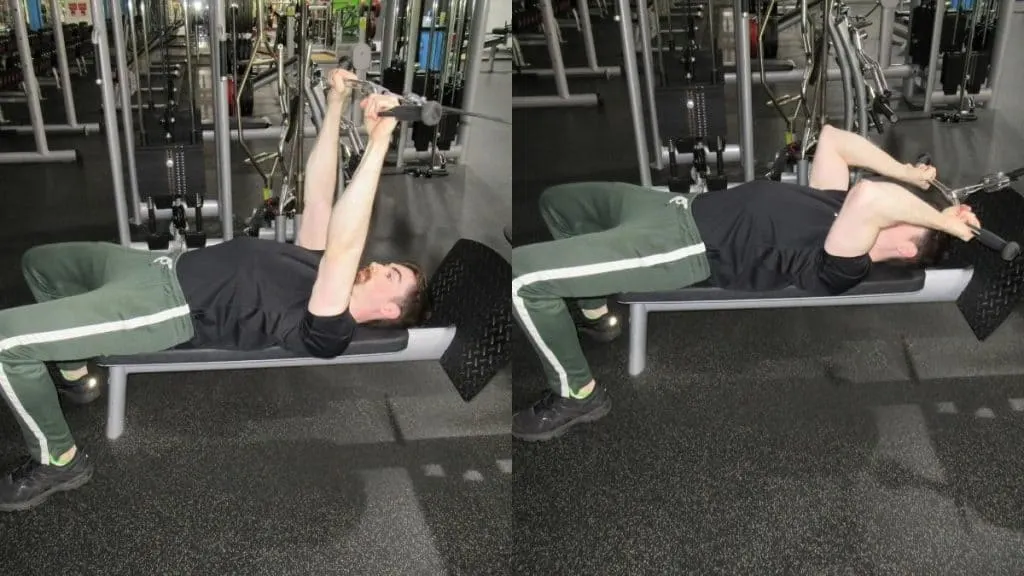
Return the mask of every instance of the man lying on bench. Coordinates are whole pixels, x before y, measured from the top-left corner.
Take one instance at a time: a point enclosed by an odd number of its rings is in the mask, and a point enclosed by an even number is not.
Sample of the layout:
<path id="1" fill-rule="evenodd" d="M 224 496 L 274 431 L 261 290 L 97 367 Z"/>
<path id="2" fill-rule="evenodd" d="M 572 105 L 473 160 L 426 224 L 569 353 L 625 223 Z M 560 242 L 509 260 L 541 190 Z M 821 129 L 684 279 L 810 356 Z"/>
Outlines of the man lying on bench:
<path id="1" fill-rule="evenodd" d="M 975 235 L 968 225 L 981 226 L 967 207 L 939 211 L 897 183 L 861 181 L 848 191 L 851 167 L 860 167 L 887 178 L 926 190 L 936 175 L 934 168 L 900 163 L 861 136 L 826 126 L 817 145 L 809 187 L 764 180 L 753 181 L 734 188 L 695 196 L 673 195 L 621 183 L 584 183 L 556 186 L 542 193 L 540 211 L 555 241 L 519 247 L 512 252 L 512 299 L 516 317 L 540 357 L 551 390 L 538 403 L 513 415 L 512 435 L 527 441 L 545 441 L 559 436 L 575 424 L 598 420 L 610 411 L 610 400 L 593 379 L 575 333 L 608 342 L 621 334 L 621 321 L 608 311 L 604 297 L 617 293 L 674 290 L 708 280 L 715 286 L 736 290 L 767 291 L 793 285 L 812 295 L 838 295 L 854 287 L 867 276 L 873 262 L 896 261 L 925 265 L 938 255 L 943 232 L 969 241 Z M 564 299 L 577 299 L 583 317 L 574 322 Z"/>
<path id="2" fill-rule="evenodd" d="M 60 391 L 73 400 L 91 401 L 99 394 L 83 360 L 101 356 L 158 352 L 188 343 L 198 347 L 255 350 L 278 346 L 302 356 L 330 358 L 343 354 L 359 324 L 374 323 L 407 327 L 419 323 L 425 308 L 425 280 L 419 269 L 409 264 L 374 264 L 360 268 L 377 186 L 396 121 L 378 114 L 397 105 L 395 97 L 372 96 L 362 102 L 370 141 L 358 170 L 335 204 L 339 127 L 347 99 L 346 72 L 334 71 L 324 125 L 307 162 L 304 218 L 294 245 L 244 237 L 197 251 L 163 256 L 102 243 L 77 243 L 43 246 L 28 250 L 23 259 L 23 273 L 39 304 L 0 311 L 0 390 L 20 424 L 32 457 L 0 481 L 0 511 L 34 508 L 52 493 L 82 487 L 91 477 L 93 469 L 84 451 L 77 449 L 61 410 L 56 392 L 44 362 L 57 362 L 61 370 Z"/>

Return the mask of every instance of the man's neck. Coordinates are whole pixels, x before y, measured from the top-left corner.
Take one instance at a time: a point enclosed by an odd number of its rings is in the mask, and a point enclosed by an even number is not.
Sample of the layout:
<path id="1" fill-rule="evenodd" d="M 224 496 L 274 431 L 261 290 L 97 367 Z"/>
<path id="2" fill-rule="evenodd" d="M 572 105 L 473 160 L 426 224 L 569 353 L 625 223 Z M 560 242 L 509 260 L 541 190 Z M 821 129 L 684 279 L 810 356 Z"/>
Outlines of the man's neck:
<path id="1" fill-rule="evenodd" d="M 349 309 L 349 313 L 358 324 L 362 324 L 371 320 L 372 318 L 369 313 L 354 301 L 350 301 Z"/>

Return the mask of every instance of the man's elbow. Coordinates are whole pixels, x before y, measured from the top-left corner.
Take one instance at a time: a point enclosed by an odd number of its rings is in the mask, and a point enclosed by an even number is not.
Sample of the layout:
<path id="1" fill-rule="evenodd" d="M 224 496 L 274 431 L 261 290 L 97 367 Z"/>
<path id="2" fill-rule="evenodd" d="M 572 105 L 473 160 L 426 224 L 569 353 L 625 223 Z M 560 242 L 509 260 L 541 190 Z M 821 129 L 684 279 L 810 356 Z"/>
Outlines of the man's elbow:
<path id="1" fill-rule="evenodd" d="M 855 208 L 863 210 L 874 206 L 878 200 L 878 188 L 873 181 L 865 180 L 860 180 L 849 190 L 844 204 L 848 204 L 851 208 Z"/>

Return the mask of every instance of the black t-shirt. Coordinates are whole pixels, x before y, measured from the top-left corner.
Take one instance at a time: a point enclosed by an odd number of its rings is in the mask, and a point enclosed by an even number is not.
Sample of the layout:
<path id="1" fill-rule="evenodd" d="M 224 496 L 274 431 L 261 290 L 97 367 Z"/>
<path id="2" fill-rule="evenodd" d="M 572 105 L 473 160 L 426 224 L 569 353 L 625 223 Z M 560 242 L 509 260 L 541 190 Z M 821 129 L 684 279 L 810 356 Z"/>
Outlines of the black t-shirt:
<path id="1" fill-rule="evenodd" d="M 824 249 L 825 240 L 845 200 L 845 192 L 816 190 L 812 188 L 766 180 L 757 180 L 726 190 L 709 192 L 696 197 L 692 204 L 692 211 L 706 247 L 712 273 L 711 282 L 718 287 L 740 290 L 766 291 L 794 285 L 815 295 L 839 295 L 855 286 L 870 272 L 871 260 L 867 255 L 854 258 L 841 258 L 827 254 Z"/>
<path id="2" fill-rule="evenodd" d="M 322 253 L 289 244 L 246 237 L 182 254 L 177 265 L 177 273 L 185 298 L 191 309 L 195 335 L 190 344 L 205 348 L 255 350 L 279 346 L 297 354 L 325 358 L 338 356 L 346 349 L 358 325 L 348 312 L 332 317 L 313 316 L 307 309 Z"/>

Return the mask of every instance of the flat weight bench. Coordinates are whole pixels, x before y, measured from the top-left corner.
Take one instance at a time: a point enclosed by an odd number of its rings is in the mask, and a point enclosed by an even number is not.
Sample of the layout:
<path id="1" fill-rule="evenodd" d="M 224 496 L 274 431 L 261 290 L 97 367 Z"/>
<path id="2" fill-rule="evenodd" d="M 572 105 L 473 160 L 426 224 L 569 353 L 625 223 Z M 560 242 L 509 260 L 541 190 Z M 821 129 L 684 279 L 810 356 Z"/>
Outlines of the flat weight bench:
<path id="1" fill-rule="evenodd" d="M 629 346 L 629 374 L 636 377 L 646 369 L 647 339 L 647 323 L 649 312 L 660 312 L 785 308 L 950 302 L 956 301 L 973 277 L 973 269 L 918 269 L 875 265 L 867 279 L 850 291 L 840 296 L 817 297 L 809 295 L 793 286 L 769 292 L 750 292 L 726 290 L 703 284 L 668 292 L 626 293 L 618 295 L 617 300 L 630 307 Z"/>
<path id="2" fill-rule="evenodd" d="M 96 362 L 108 369 L 108 412 L 106 435 L 111 440 L 119 438 L 124 432 L 128 375 L 133 374 L 294 367 L 438 360 L 462 398 L 467 401 L 475 397 L 509 360 L 512 323 L 511 302 L 507 292 L 512 280 L 510 264 L 487 246 L 462 238 L 454 245 L 428 283 L 432 314 L 425 326 L 406 329 L 360 328 L 344 355 L 329 359 L 303 357 L 277 347 L 258 351 L 199 349 L 185 346 L 150 354 L 101 357 Z"/>

